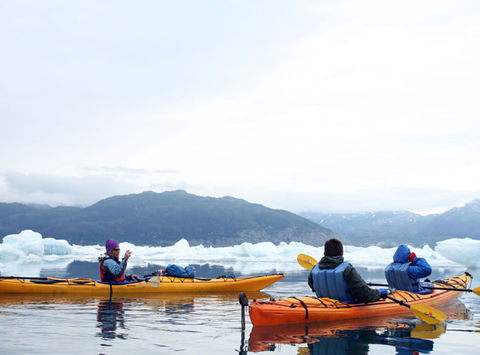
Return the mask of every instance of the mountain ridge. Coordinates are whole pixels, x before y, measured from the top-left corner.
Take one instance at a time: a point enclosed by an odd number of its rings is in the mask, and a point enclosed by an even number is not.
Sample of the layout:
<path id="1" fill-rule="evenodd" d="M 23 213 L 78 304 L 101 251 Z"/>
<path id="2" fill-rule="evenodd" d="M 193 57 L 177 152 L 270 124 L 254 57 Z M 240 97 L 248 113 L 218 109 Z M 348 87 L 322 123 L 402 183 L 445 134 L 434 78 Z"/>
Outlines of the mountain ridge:
<path id="1" fill-rule="evenodd" d="M 23 205 L 15 203 L 11 204 L 0 203 L 0 235 L 4 236 L 8 234 L 17 233 L 24 229 L 32 229 L 47 237 L 65 239 L 71 243 L 84 245 L 89 244 L 103 244 L 106 239 L 113 238 L 120 242 L 128 241 L 138 245 L 155 245 L 162 246 L 171 245 L 183 237 L 193 245 L 202 244 L 206 246 L 226 246 L 249 242 L 255 243 L 264 241 L 279 242 L 303 241 L 315 245 L 322 245 L 325 240 L 336 234 L 314 222 L 284 210 L 277 210 L 229 196 L 218 198 L 193 195 L 181 190 L 158 192 L 147 191 L 137 194 L 114 196 L 104 199 L 84 208 L 63 206 L 49 208 Z"/>
<path id="2" fill-rule="evenodd" d="M 374 244 L 387 247 L 397 245 L 401 243 L 408 243 L 414 245 L 428 244 L 433 247 L 436 242 L 444 239 L 469 237 L 473 239 L 480 239 L 480 199 L 476 199 L 460 207 L 455 207 L 442 213 L 432 214 L 423 216 L 409 211 L 387 211 L 352 213 L 332 213 L 302 212 L 301 215 L 330 229 L 344 236 L 355 244 L 360 245 L 367 245 Z"/>

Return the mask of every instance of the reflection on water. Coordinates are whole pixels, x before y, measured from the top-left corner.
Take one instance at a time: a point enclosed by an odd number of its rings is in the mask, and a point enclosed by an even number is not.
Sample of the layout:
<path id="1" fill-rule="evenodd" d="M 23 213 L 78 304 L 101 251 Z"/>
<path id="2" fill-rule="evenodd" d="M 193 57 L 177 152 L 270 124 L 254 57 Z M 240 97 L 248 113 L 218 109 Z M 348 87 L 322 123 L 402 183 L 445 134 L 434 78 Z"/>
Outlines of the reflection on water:
<path id="1" fill-rule="evenodd" d="M 399 323 L 386 327 L 379 326 L 354 329 L 340 329 L 345 326 L 328 323 L 313 323 L 279 326 L 270 326 L 254 327 L 250 335 L 249 344 L 249 350 L 253 352 L 266 351 L 275 351 L 277 344 L 307 344 L 307 347 L 299 347 L 304 352 L 308 349 L 308 354 L 368 354 L 370 349 L 369 345 L 375 344 L 394 346 L 397 354 L 410 354 L 414 351 L 427 354 L 433 350 L 433 341 L 424 338 L 437 338 L 446 331 L 445 325 L 432 325 L 421 323 Z"/>
<path id="2" fill-rule="evenodd" d="M 127 335 L 125 325 L 125 320 L 123 306 L 123 302 L 109 300 L 105 300 L 100 302 L 98 306 L 97 319 L 97 327 L 101 329 L 101 333 L 96 334 L 104 339 L 110 339 L 115 338 L 126 339 Z M 117 334 L 117 328 L 118 326 L 121 330 L 119 334 Z"/>
<path id="3" fill-rule="evenodd" d="M 430 353 L 434 347 L 434 343 L 431 339 L 437 339 L 448 330 L 445 324 L 432 325 L 424 323 L 417 319 L 404 319 L 403 314 L 401 319 L 389 317 L 362 318 L 342 321 L 336 321 L 312 322 L 308 323 L 253 327 L 248 342 L 248 348 L 250 352 L 276 351 L 279 344 L 299 345 L 298 354 L 368 354 L 371 349 L 370 345 L 382 345 L 394 347 L 396 354 Z M 442 308 L 447 315 L 448 319 L 470 319 L 472 315 L 459 300 Z M 308 346 L 300 346 L 304 343 Z M 458 331 L 456 328 L 451 331 Z"/>
<path id="4" fill-rule="evenodd" d="M 445 327 L 423 324 L 410 313 L 387 318 L 367 318 L 331 323 L 323 322 L 271 327 L 252 327 L 247 313 L 245 333 L 241 332 L 241 309 L 238 299 L 238 293 L 218 294 L 163 294 L 107 299 L 97 296 L 21 295 L 0 295 L 0 354 L 53 353 L 65 353 L 65 349 L 81 349 L 83 353 L 101 353 L 116 354 L 129 353 L 208 354 L 213 355 L 229 353 L 252 354 L 262 351 L 274 354 L 299 354 L 357 353 L 381 354 L 408 353 L 450 353 L 474 354 L 478 353 L 476 346 L 479 331 L 480 297 L 470 293 L 446 307 L 436 307 L 447 315 L 448 322 Z M 294 295 L 312 295 L 306 281 L 308 273 L 302 269 L 297 274 L 293 273 L 261 292 L 247 292 L 248 299 L 284 298 Z M 49 273 L 44 276 L 97 278 L 98 264 L 80 262 L 53 275 Z M 201 276 L 212 277 L 227 274 L 230 270 L 205 265 L 196 269 Z M 131 271 L 141 275 L 162 267 L 149 265 L 143 269 Z M 379 282 L 375 275 L 365 271 L 363 276 L 369 281 Z"/>
<path id="5" fill-rule="evenodd" d="M 313 355 L 328 354 L 368 354 L 370 344 L 380 344 L 394 346 L 397 354 L 412 354 L 414 351 L 420 353 L 430 353 L 433 349 L 433 342 L 430 340 L 411 338 L 411 328 L 400 328 L 398 329 L 390 329 L 380 334 L 373 330 L 362 330 L 350 331 L 346 330 L 338 332 L 335 337 L 318 337 L 314 343 L 308 345 L 309 353 Z"/>

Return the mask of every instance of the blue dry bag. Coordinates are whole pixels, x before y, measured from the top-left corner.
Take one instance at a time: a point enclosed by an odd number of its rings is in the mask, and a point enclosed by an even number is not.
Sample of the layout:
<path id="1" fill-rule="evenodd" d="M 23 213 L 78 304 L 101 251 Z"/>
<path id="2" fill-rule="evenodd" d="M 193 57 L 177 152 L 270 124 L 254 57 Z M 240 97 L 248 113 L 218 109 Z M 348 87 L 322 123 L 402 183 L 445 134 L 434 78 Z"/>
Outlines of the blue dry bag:
<path id="1" fill-rule="evenodd" d="M 180 277 L 189 278 L 194 278 L 195 270 L 193 266 L 188 266 L 184 268 L 175 264 L 170 264 L 166 266 L 165 275 L 170 276 Z"/>

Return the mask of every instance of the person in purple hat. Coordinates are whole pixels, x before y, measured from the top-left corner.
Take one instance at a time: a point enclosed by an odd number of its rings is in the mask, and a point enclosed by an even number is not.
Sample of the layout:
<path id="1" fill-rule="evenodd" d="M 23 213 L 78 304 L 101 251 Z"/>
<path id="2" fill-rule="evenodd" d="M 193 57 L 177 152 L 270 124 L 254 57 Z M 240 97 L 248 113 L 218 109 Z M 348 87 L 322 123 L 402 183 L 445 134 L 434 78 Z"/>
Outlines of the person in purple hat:
<path id="1" fill-rule="evenodd" d="M 122 261 L 119 260 L 120 250 L 118 242 L 112 239 L 107 240 L 105 245 L 106 249 L 105 255 L 99 258 L 100 266 L 100 272 L 101 280 L 105 282 L 109 282 L 120 283 L 126 281 L 134 281 L 138 279 L 138 275 L 125 275 L 128 260 L 131 255 L 131 251 L 129 250 L 126 251 Z"/>

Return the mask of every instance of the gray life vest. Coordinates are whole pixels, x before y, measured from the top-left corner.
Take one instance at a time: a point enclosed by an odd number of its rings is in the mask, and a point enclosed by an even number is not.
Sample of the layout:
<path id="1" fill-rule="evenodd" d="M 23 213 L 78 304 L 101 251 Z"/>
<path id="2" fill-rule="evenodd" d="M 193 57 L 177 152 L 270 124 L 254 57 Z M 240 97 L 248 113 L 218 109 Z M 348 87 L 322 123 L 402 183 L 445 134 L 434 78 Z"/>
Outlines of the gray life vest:
<path id="1" fill-rule="evenodd" d="M 347 266 L 351 266 L 351 264 L 347 262 L 343 262 L 334 269 L 320 269 L 317 263 L 312 271 L 313 285 L 318 298 L 326 297 L 349 303 L 356 302 L 356 300 L 350 293 L 346 282 L 343 276 L 343 272 Z"/>
<path id="2" fill-rule="evenodd" d="M 385 276 L 389 286 L 396 289 L 408 291 L 421 294 L 431 293 L 434 290 L 430 289 L 423 289 L 421 285 L 422 283 L 418 280 L 411 279 L 408 274 L 408 268 L 410 264 L 409 262 L 405 263 L 392 263 L 388 265 L 385 269 Z"/>

